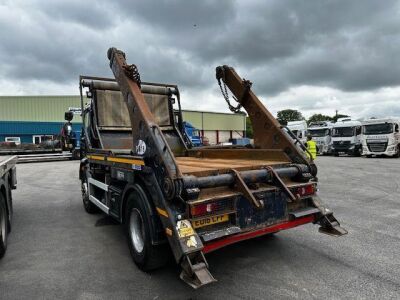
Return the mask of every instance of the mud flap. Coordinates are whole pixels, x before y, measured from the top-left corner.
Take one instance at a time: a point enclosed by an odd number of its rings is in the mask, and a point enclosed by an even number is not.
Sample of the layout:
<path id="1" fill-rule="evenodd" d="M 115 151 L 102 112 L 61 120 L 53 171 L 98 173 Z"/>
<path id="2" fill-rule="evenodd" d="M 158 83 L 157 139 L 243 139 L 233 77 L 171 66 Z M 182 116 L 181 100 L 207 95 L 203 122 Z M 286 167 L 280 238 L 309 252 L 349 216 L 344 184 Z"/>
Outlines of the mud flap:
<path id="1" fill-rule="evenodd" d="M 180 277 L 181 279 L 195 289 L 207 284 L 212 283 L 217 281 L 211 274 L 208 269 L 208 265 L 204 256 L 202 252 L 197 252 L 194 257 L 190 258 L 189 255 L 185 256 L 181 264 L 182 270 Z"/>

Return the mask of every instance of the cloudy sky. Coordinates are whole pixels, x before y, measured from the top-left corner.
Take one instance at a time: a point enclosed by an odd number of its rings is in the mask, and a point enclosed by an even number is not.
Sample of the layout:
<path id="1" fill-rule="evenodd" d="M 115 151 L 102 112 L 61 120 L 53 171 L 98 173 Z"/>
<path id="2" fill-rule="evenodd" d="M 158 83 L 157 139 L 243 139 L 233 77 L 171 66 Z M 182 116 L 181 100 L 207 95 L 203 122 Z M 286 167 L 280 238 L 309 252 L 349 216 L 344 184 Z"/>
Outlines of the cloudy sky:
<path id="1" fill-rule="evenodd" d="M 357 117 L 384 116 L 400 116 L 400 2 L 388 0 L 330 1 L 317 0 L 235 1 L 222 0 L 214 1 L 200 0 L 164 1 L 159 0 L 83 1 L 72 0 L 42 1 L 0 0 L 0 95 L 78 94 L 78 78 L 80 74 L 112 77 L 106 57 L 107 48 L 114 46 L 127 53 L 128 62 L 137 64 L 143 81 L 176 83 L 180 86 L 183 108 L 201 110 L 228 111 L 215 79 L 215 67 L 224 63 L 233 66 L 241 76 L 253 82 L 253 90 L 273 113 L 286 108 L 298 109 L 307 117 L 314 113 L 334 114 L 335 110 Z"/>

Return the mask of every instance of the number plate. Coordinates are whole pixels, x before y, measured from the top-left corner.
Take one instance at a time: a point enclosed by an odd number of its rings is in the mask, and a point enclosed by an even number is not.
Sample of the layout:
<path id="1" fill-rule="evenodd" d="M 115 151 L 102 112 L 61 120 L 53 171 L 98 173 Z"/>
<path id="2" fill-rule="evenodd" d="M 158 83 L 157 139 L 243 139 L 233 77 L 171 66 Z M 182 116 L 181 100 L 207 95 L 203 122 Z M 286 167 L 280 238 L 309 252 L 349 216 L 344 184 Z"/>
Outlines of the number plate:
<path id="1" fill-rule="evenodd" d="M 219 223 L 225 222 L 229 220 L 229 218 L 228 214 L 224 214 L 226 215 L 212 216 L 203 218 L 195 220 L 192 220 L 192 225 L 194 228 L 198 228 L 214 224 Z"/>

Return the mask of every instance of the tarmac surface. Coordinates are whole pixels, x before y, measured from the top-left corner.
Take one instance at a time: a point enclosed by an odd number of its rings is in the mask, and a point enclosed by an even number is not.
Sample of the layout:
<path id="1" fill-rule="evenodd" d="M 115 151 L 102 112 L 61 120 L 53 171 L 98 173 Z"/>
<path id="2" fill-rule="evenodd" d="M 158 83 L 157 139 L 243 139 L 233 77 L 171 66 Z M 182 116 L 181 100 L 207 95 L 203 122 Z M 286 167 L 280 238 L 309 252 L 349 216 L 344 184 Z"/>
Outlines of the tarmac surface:
<path id="1" fill-rule="evenodd" d="M 0 299 L 244 299 L 400 299 L 400 180 L 399 173 L 400 159 L 378 158 L 318 157 L 320 198 L 333 209 L 336 217 L 349 232 L 347 236 L 336 238 L 318 233 L 317 226 L 310 224 L 279 233 L 271 237 L 262 237 L 227 247 L 207 256 L 211 272 L 219 282 L 194 291 L 179 279 L 179 268 L 173 264 L 147 275 L 137 268 L 131 259 L 122 227 L 103 215 L 90 215 L 85 213 L 81 203 L 80 188 L 77 174 L 79 163 L 74 161 L 22 164 L 17 166 L 18 188 L 14 193 L 14 220 L 7 253 L 0 263 Z"/>

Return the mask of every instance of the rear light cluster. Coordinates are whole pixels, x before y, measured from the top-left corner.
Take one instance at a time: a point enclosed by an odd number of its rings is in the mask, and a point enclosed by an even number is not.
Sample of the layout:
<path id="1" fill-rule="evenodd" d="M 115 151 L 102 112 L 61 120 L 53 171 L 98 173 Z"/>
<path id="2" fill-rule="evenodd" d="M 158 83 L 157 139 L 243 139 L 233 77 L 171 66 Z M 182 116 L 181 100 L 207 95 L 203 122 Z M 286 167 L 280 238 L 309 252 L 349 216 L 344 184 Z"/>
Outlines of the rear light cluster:
<path id="1" fill-rule="evenodd" d="M 302 197 L 303 197 L 315 194 L 316 190 L 316 188 L 314 184 L 309 184 L 311 185 L 300 186 L 302 187 L 296 187 L 294 190 L 294 194 L 299 196 Z"/>
<path id="2" fill-rule="evenodd" d="M 191 205 L 190 210 L 191 216 L 196 216 L 196 217 L 210 214 L 214 214 L 222 211 L 233 210 L 234 206 L 234 199 L 230 198 L 219 200 L 216 201 L 199 204 L 195 205 Z"/>

